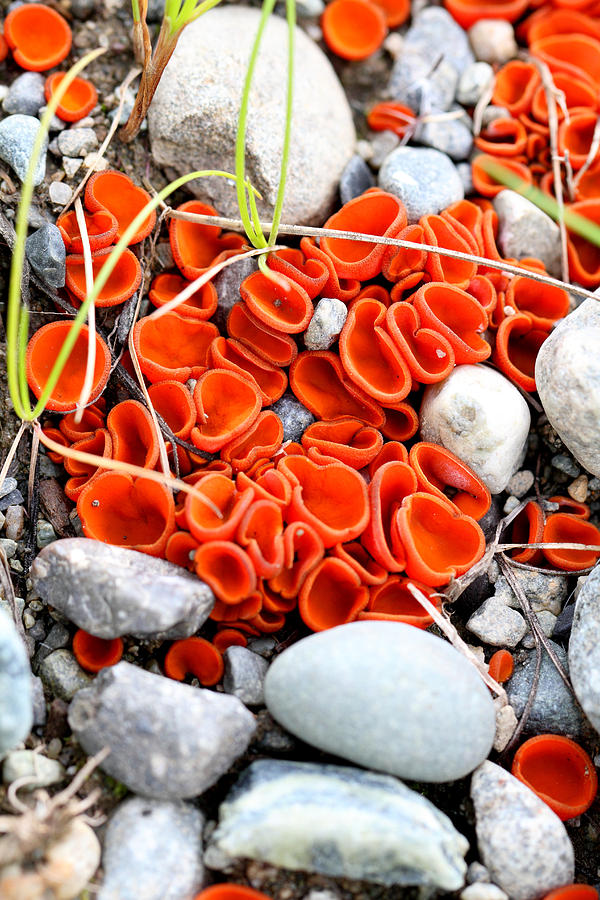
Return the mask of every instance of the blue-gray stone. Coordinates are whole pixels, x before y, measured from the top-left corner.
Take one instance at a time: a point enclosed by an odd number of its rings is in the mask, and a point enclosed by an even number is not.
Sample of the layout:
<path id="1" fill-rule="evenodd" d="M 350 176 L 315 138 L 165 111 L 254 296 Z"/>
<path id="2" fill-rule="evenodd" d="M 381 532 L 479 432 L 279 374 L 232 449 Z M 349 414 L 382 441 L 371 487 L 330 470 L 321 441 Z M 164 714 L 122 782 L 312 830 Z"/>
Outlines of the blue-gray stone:
<path id="1" fill-rule="evenodd" d="M 233 264 L 225 268 L 212 279 L 218 295 L 218 306 L 213 320 L 221 332 L 225 332 L 227 319 L 234 305 L 240 301 L 240 283 L 257 269 L 257 259 L 251 257 L 242 259 L 237 258 Z"/>
<path id="2" fill-rule="evenodd" d="M 451 204 L 464 198 L 464 190 L 462 181 L 456 168 L 448 156 L 437 150 L 429 148 L 401 147 L 391 153 L 384 162 L 379 173 L 379 185 L 382 189 L 398 196 L 405 205 L 409 223 L 415 223 L 425 214 L 436 214 Z"/>
<path id="3" fill-rule="evenodd" d="M 578 699 L 595 730 L 600 733 L 600 566 L 596 566 L 586 579 L 577 599 L 569 643 L 568 654 L 571 681 Z"/>
<path id="4" fill-rule="evenodd" d="M 232 694 L 248 706 L 256 706 L 264 704 L 264 682 L 269 663 L 262 656 L 242 646 L 232 646 L 227 648 L 223 656 L 225 667 L 223 682 L 223 688 L 226 693 Z"/>
<path id="5" fill-rule="evenodd" d="M 585 720 L 578 705 L 565 685 L 546 651 L 542 650 L 542 657 L 538 686 L 525 728 L 525 733 L 531 735 L 550 732 L 572 737 L 578 739 L 586 729 Z M 509 702 L 513 707 L 518 718 L 521 716 L 530 693 L 533 682 L 536 659 L 536 650 L 531 650 L 522 662 L 517 664 L 513 675 L 506 686 Z M 560 645 L 548 641 L 565 670 L 569 672 L 566 652 Z"/>
<path id="6" fill-rule="evenodd" d="M 360 155 L 355 154 L 346 165 L 340 178 L 340 184 L 339 188 L 341 203 L 345 204 L 354 198 L 359 196 L 369 188 L 375 186 L 375 179 L 368 165 Z"/>
<path id="7" fill-rule="evenodd" d="M 122 660 L 114 666 L 102 670 L 95 678 L 91 687 L 78 691 L 69 707 L 69 724 L 85 752 L 92 755 L 108 744 L 112 752 L 101 765 L 104 770 L 138 794 L 164 800 L 178 800 L 198 796 L 214 784 L 245 751 L 256 728 L 254 717 L 238 699 L 229 695 L 201 689 L 149 672 Z"/>
<path id="8" fill-rule="evenodd" d="M 404 46 L 408 50 L 418 50 L 425 55 L 429 56 L 432 65 L 441 58 L 451 64 L 460 76 L 475 59 L 466 33 L 446 9 L 435 6 L 428 6 L 419 13 L 406 33 Z"/>
<path id="9" fill-rule="evenodd" d="M 431 121 L 426 121 L 418 128 L 415 134 L 415 140 L 420 143 L 444 153 L 456 161 L 466 160 L 470 153 L 473 145 L 473 137 L 470 129 L 459 119 L 441 118 L 436 121 L 434 113 Z"/>
<path id="10" fill-rule="evenodd" d="M 97 896 L 99 900 L 180 900 L 193 897 L 204 886 L 205 874 L 201 859 L 203 815 L 191 804 L 133 797 L 122 802 L 110 817 L 105 834 L 102 863 L 104 871 L 104 879 Z"/>
<path id="11" fill-rule="evenodd" d="M 31 674 L 27 654 L 24 646 L 9 615 L 0 608 L 0 757 L 13 748 L 27 736 L 31 728 L 33 720 L 33 710 L 31 686 Z"/>
<path id="12" fill-rule="evenodd" d="M 6 510 L 9 506 L 14 505 L 18 506 L 24 503 L 24 498 L 19 490 L 14 490 L 2 497 L 0 497 L 0 511 Z"/>
<path id="13" fill-rule="evenodd" d="M 429 53 L 416 49 L 405 49 L 393 66 L 388 85 L 388 92 L 393 100 L 407 106 L 416 113 L 427 113 L 433 110 L 447 110 L 451 106 L 458 83 L 458 72 L 447 60 L 443 59 L 436 64 Z"/>
<path id="14" fill-rule="evenodd" d="M 16 490 L 17 486 L 17 482 L 16 478 L 12 477 L 6 477 L 0 486 L 0 498 L 4 497 Z"/>
<path id="15" fill-rule="evenodd" d="M 45 78 L 40 72 L 27 71 L 17 77 L 12 83 L 2 105 L 5 113 L 12 114 L 21 114 L 29 116 L 37 116 L 39 109 L 46 103 L 44 90 Z"/>
<path id="16" fill-rule="evenodd" d="M 290 393 L 285 393 L 271 408 L 279 417 L 282 422 L 284 430 L 284 441 L 299 442 L 306 428 L 316 420 L 311 412 L 298 401 L 294 395 Z"/>
<path id="17" fill-rule="evenodd" d="M 26 257 L 35 273 L 48 285 L 55 288 L 62 288 L 65 283 L 66 261 L 66 252 L 64 242 L 57 226 L 51 223 L 46 223 L 26 239 Z"/>
<path id="18" fill-rule="evenodd" d="M 81 668 L 72 652 L 67 649 L 57 649 L 46 656 L 40 664 L 39 673 L 41 679 L 52 695 L 69 702 L 79 690 L 89 686 L 92 682 L 92 678 Z"/>
<path id="19" fill-rule="evenodd" d="M 219 823 L 205 857 L 208 865 L 234 858 L 251 858 L 287 868 L 390 885 L 426 885 L 453 891 L 463 886 L 466 866 L 463 858 L 469 843 L 432 803 L 394 778 L 348 767 L 268 760 L 260 760 L 247 768 L 219 810 Z"/>
<path id="20" fill-rule="evenodd" d="M 316 747 L 366 767 L 418 781 L 439 782 L 455 780 L 468 774 L 489 754 L 495 734 L 495 714 L 492 699 L 476 669 L 447 642 L 427 632 L 396 622 L 362 621 L 336 627 L 304 638 L 283 652 L 271 664 L 265 682 L 265 699 L 268 710 L 288 731 Z"/>
<path id="21" fill-rule="evenodd" d="M 40 121 L 36 117 L 19 114 L 15 114 L 7 117 L 0 122 L 0 158 L 10 166 L 22 182 L 25 180 L 30 159 L 40 125 Z M 48 145 L 47 134 L 43 141 L 40 155 L 34 172 L 33 181 L 34 186 L 39 186 L 44 179 L 46 168 L 46 156 Z"/>

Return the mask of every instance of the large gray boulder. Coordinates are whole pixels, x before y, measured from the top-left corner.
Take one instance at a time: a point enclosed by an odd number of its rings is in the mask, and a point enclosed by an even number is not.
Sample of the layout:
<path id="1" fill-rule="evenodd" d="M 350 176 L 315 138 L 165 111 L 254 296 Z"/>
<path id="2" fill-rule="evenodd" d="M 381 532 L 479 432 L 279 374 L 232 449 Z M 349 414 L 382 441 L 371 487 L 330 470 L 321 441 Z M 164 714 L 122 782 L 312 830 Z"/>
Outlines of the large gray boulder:
<path id="1" fill-rule="evenodd" d="M 260 17 L 260 10 L 236 6 L 217 7 L 186 28 L 161 79 L 148 115 L 152 152 L 157 162 L 170 168 L 178 175 L 205 168 L 234 172 L 234 151 L 240 102 L 249 57 Z M 306 33 L 297 28 L 292 139 L 284 208 L 284 222 L 322 224 L 335 197 L 340 175 L 354 152 L 355 135 L 350 108 L 341 86 L 327 58 Z M 253 80 L 246 134 L 247 176 L 264 197 L 258 211 L 267 218 L 271 215 L 277 192 L 284 131 L 287 66 L 287 27 L 284 20 L 275 14 L 267 23 Z M 213 204 L 221 214 L 238 217 L 236 194 L 231 183 L 222 178 L 207 178 L 190 185 L 195 194 Z"/>
<path id="2" fill-rule="evenodd" d="M 32 725 L 33 715 L 30 668 L 25 648 L 10 617 L 4 610 L 0 608 L 0 757 L 13 748 L 27 736 Z"/>

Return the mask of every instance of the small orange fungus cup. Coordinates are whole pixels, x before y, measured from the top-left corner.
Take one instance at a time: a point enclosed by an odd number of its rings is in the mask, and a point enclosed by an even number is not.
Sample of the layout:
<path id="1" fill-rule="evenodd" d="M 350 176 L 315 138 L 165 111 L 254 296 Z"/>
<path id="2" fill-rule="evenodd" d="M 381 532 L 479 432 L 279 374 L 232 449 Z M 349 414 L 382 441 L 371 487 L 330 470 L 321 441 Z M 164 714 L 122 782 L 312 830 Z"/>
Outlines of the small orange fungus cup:
<path id="1" fill-rule="evenodd" d="M 216 684 L 221 680 L 224 669 L 223 659 L 220 650 L 212 643 L 200 637 L 188 637 L 188 638 L 174 642 L 167 652 L 164 663 L 165 674 L 174 680 L 183 681 L 188 673 L 194 675 L 205 686 L 211 686 Z"/>
<path id="2" fill-rule="evenodd" d="M 12 49 L 15 62 L 23 68 L 32 71 L 45 71 L 59 64 L 70 52 L 72 41 L 71 29 L 64 18 L 55 10 L 43 4 L 37 3 L 26 3 L 12 10 L 6 17 L 4 24 L 4 37 L 8 45 Z"/>
<path id="3" fill-rule="evenodd" d="M 86 671 L 96 673 L 105 668 L 114 665 L 121 660 L 123 652 L 123 641 L 119 638 L 108 640 L 94 636 L 79 628 L 73 638 L 73 652 L 80 666 Z"/>
<path id="4" fill-rule="evenodd" d="M 545 802 L 563 822 L 584 813 L 591 805 L 596 795 L 598 785 L 596 769 L 591 759 L 581 746 L 568 738 L 553 734 L 542 734 L 529 739 L 519 749 L 515 755 L 511 770 L 513 775 L 525 784 Z"/>
<path id="5" fill-rule="evenodd" d="M 488 665 L 488 669 L 490 676 L 500 683 L 503 683 L 510 679 L 514 670 L 514 659 L 511 653 L 506 650 L 502 649 L 495 652 L 490 659 Z"/>
<path id="6" fill-rule="evenodd" d="M 381 45 L 387 33 L 387 16 L 380 6 L 365 0 L 334 0 L 326 6 L 321 18 L 321 26 L 326 44 L 336 55 L 348 60 L 362 60 L 374 53 Z"/>
<path id="7" fill-rule="evenodd" d="M 56 115 L 65 122 L 76 122 L 88 115 L 96 105 L 97 99 L 97 91 L 93 84 L 85 78 L 75 78 L 63 96 L 56 110 Z M 47 77 L 45 85 L 45 98 L 48 103 L 66 75 L 60 71 Z"/>
<path id="8" fill-rule="evenodd" d="M 58 321 L 49 323 L 36 331 L 29 342 L 26 355 L 26 370 L 29 387 L 37 398 L 41 396 L 57 357 L 73 324 L 68 321 Z M 48 410 L 60 412 L 69 412 L 75 408 L 79 399 L 84 382 L 87 359 L 88 337 L 88 327 L 83 324 L 64 368 L 46 404 Z M 96 335 L 96 356 L 92 389 L 90 396 L 91 402 L 100 396 L 106 385 L 110 373 L 111 357 L 107 346 L 100 337 Z"/>

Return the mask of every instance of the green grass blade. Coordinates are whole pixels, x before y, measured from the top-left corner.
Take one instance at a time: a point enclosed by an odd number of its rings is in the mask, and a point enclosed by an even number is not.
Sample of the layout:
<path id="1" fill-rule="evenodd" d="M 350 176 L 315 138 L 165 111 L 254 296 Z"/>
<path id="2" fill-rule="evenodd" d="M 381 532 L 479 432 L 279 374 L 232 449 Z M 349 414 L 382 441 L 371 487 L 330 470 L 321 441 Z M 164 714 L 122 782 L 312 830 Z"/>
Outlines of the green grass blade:
<path id="1" fill-rule="evenodd" d="M 295 43 L 296 10 L 295 0 L 286 0 L 286 16 L 288 27 L 288 55 L 285 128 L 282 152 L 279 182 L 271 229 L 268 244 L 275 244 L 281 219 L 287 176 L 291 138 L 293 111 L 294 83 Z"/>
<path id="2" fill-rule="evenodd" d="M 133 20 L 135 24 L 139 24 L 141 19 L 140 15 L 140 11 L 139 4 L 138 0 L 131 0 L 132 8 L 132 12 Z"/>

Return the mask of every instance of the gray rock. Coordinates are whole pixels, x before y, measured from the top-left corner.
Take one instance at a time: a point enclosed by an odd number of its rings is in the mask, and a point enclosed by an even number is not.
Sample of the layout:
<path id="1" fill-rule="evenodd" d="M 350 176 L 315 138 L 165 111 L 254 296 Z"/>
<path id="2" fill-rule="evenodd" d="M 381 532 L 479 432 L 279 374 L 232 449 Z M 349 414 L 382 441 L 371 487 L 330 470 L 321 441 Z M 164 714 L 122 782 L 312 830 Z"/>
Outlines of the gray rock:
<path id="1" fill-rule="evenodd" d="M 480 883 L 490 883 L 490 877 L 489 872 L 483 864 L 475 860 L 474 862 L 470 863 L 467 870 L 466 878 L 467 884 Z"/>
<path id="2" fill-rule="evenodd" d="M 446 9 L 434 6 L 427 6 L 415 17 L 405 36 L 405 48 L 410 49 L 417 49 L 429 56 L 433 63 L 441 57 L 453 66 L 459 75 L 475 60 L 466 34 Z"/>
<path id="3" fill-rule="evenodd" d="M 525 728 L 525 734 L 533 735 L 548 732 L 562 734 L 577 739 L 584 733 L 586 726 L 584 718 L 578 705 L 565 685 L 546 651 L 542 649 L 539 683 Z M 518 718 L 522 715 L 533 684 L 536 660 L 536 651 L 529 651 L 523 661 L 516 663 L 514 673 L 506 686 L 509 701 Z M 549 643 L 564 668 L 568 673 L 567 654 L 562 647 L 550 641 Z"/>
<path id="4" fill-rule="evenodd" d="M 219 810 L 219 824 L 213 835 L 206 859 L 219 855 L 226 857 L 248 857 L 292 869 L 300 869 L 332 876 L 371 881 L 387 885 L 429 885 L 452 891 L 462 887 L 466 867 L 463 858 L 469 843 L 429 801 L 393 778 L 346 767 L 268 760 L 262 760 L 252 764 L 243 774 Z"/>
<path id="5" fill-rule="evenodd" d="M 8 539 L 18 541 L 23 534 L 25 525 L 25 510 L 23 506 L 11 505 L 6 509 L 5 522 L 5 534 Z"/>
<path id="6" fill-rule="evenodd" d="M 378 169 L 392 152 L 400 146 L 400 137 L 394 132 L 388 129 L 375 133 L 368 143 L 370 153 L 368 157 L 369 163 L 372 167 Z"/>
<path id="7" fill-rule="evenodd" d="M 67 123 L 60 119 L 56 115 L 52 115 L 48 124 L 48 128 L 49 132 L 53 132 L 62 131 L 67 125 Z M 41 120 L 46 112 L 47 108 L 47 105 L 42 105 L 37 111 L 37 117 Z"/>
<path id="8" fill-rule="evenodd" d="M 33 711 L 33 726 L 42 726 L 46 724 L 47 718 L 47 712 L 43 686 L 41 679 L 35 675 L 31 675 L 31 684 Z"/>
<path id="9" fill-rule="evenodd" d="M 543 610 L 535 614 L 542 631 L 546 637 L 552 637 L 556 623 L 557 617 L 547 610 Z M 531 630 L 529 629 L 522 642 L 523 648 L 531 649 L 535 647 L 535 639 Z"/>
<path id="10" fill-rule="evenodd" d="M 104 840 L 103 859 L 104 878 L 98 894 L 98 900 L 180 900 L 193 897 L 205 884 L 205 872 L 201 861 L 202 845 L 203 815 L 191 804 L 132 797 L 121 803 L 109 819 Z"/>
<path id="11" fill-rule="evenodd" d="M 573 621 L 575 608 L 574 603 L 565 606 L 557 618 L 554 630 L 552 635 L 555 641 L 565 641 L 569 639 Z"/>
<path id="12" fill-rule="evenodd" d="M 77 173 L 83 163 L 83 158 L 79 157 L 72 158 L 74 157 L 63 156 L 62 163 L 67 178 L 72 179 Z"/>
<path id="13" fill-rule="evenodd" d="M 14 490 L 0 499 L 0 511 L 7 510 L 11 506 L 16 506 L 24 504 L 24 498 L 19 490 Z"/>
<path id="14" fill-rule="evenodd" d="M 465 106 L 475 106 L 485 91 L 494 79 L 494 71 L 492 67 L 489 63 L 481 61 L 473 63 L 466 68 L 460 77 L 456 94 L 456 98 L 459 103 Z"/>
<path id="15" fill-rule="evenodd" d="M 37 116 L 38 110 L 45 102 L 44 86 L 45 78 L 40 72 L 27 71 L 17 77 L 12 83 L 2 105 L 4 112 L 10 114 L 20 114 L 28 116 Z"/>
<path id="16" fill-rule="evenodd" d="M 17 482 L 16 478 L 12 477 L 6 477 L 0 486 L 0 498 L 3 498 L 17 489 Z"/>
<path id="17" fill-rule="evenodd" d="M 558 574 L 546 575 L 542 573 L 527 570 L 513 569 L 513 574 L 531 604 L 534 612 L 548 611 L 554 615 L 558 615 L 567 596 L 568 590 L 568 582 L 566 577 Z M 509 607 L 521 610 L 521 605 L 504 576 L 499 576 L 495 583 L 495 596 Z"/>
<path id="18" fill-rule="evenodd" d="M 57 139 L 58 147 L 61 155 L 69 157 L 83 157 L 88 153 L 96 149 L 99 145 L 98 139 L 93 129 L 85 127 L 73 127 L 60 132 Z"/>
<path id="19" fill-rule="evenodd" d="M 468 31 L 469 40 L 476 58 L 491 64 L 497 63 L 502 65 L 517 55 L 518 49 L 512 24 L 504 19 L 482 19 L 474 24 Z"/>
<path id="20" fill-rule="evenodd" d="M 71 651 L 64 649 L 57 649 L 44 658 L 39 669 L 39 674 L 44 684 L 53 695 L 65 701 L 70 701 L 78 691 L 89 686 L 92 682 L 92 678 L 80 667 Z"/>
<path id="21" fill-rule="evenodd" d="M 309 350 L 328 350 L 337 340 L 345 323 L 348 313 L 347 305 L 338 299 L 323 297 L 318 302 L 315 308 L 314 313 L 304 335 L 305 346 Z"/>
<path id="22" fill-rule="evenodd" d="M 255 729 L 254 718 L 237 698 L 207 690 L 203 690 L 148 672 L 125 662 L 100 671 L 91 687 L 77 693 L 69 708 L 69 724 L 86 753 L 95 755 L 105 744 L 111 748 L 111 755 L 101 764 L 104 770 L 138 794 L 167 800 L 175 800 L 198 796 L 215 782 L 246 749 Z"/>
<path id="23" fill-rule="evenodd" d="M 4 610 L 0 608 L 0 757 L 13 748 L 27 736 L 32 725 L 33 715 L 31 687 L 31 674 L 27 654 L 20 638 L 10 617 Z"/>
<path id="24" fill-rule="evenodd" d="M 423 440 L 438 443 L 455 453 L 475 471 L 494 495 L 503 491 L 512 475 L 524 458 L 530 423 L 530 413 L 526 402 L 514 385 L 498 372 L 480 365 L 460 365 L 443 381 L 427 387 L 424 393 L 420 412 L 421 434 Z"/>
<path id="25" fill-rule="evenodd" d="M 570 674 L 574 690 L 583 709 L 596 731 L 600 731 L 600 566 L 596 566 L 587 578 L 577 598 L 568 651 Z"/>
<path id="26" fill-rule="evenodd" d="M 511 190 L 501 190 L 492 201 L 499 220 L 498 245 L 504 256 L 520 259 L 526 257 L 534 257 L 541 260 L 550 274 L 560 278 L 560 235 L 558 225 L 547 215 L 530 201 Z"/>
<path id="27" fill-rule="evenodd" d="M 463 185 L 456 168 L 448 156 L 434 149 L 426 148 L 400 147 L 388 156 L 379 173 L 379 186 L 400 198 L 406 207 L 408 221 L 412 223 L 417 222 L 423 215 L 439 213 L 442 209 L 464 198 Z"/>
<path id="28" fill-rule="evenodd" d="M 125 548 L 119 548 L 85 538 L 67 538 L 53 543 L 39 553 L 31 569 L 33 586 L 43 600 L 59 610 L 79 627 L 98 637 L 109 639 L 128 634 L 138 637 L 157 635 L 170 639 L 187 637 L 197 631 L 207 618 L 214 604 L 214 596 L 210 588 L 195 576 L 168 562 Z"/>
<path id="29" fill-rule="evenodd" d="M 460 119 L 442 118 L 437 119 L 434 114 L 431 121 L 426 121 L 415 131 L 415 140 L 420 143 L 444 153 L 452 159 L 456 161 L 466 160 L 471 152 L 473 144 L 473 137 L 470 129 Z"/>
<path id="30" fill-rule="evenodd" d="M 490 883 L 479 882 L 471 884 L 462 891 L 460 895 L 460 900 L 509 900 L 508 896 L 502 889 L 495 885 Z"/>
<path id="31" fill-rule="evenodd" d="M 574 878 L 574 855 L 572 846 L 564 825 L 546 803 L 507 771 L 486 760 L 475 772 L 472 779 L 471 794 L 475 809 L 477 840 L 482 859 L 494 881 L 514 900 L 533 900 L 555 888 L 572 882 Z"/>
<path id="32" fill-rule="evenodd" d="M 517 472 L 512 476 L 507 485 L 507 492 L 512 495 L 520 499 L 521 499 L 527 495 L 533 486 L 535 478 L 533 472 L 529 470 L 523 470 L 518 472 Z"/>
<path id="33" fill-rule="evenodd" d="M 255 258 L 247 258 L 237 261 L 224 269 L 214 277 L 213 282 L 218 294 L 218 307 L 213 320 L 219 329 L 224 332 L 228 316 L 233 306 L 240 301 L 240 283 L 257 269 L 257 263 Z"/>
<path id="34" fill-rule="evenodd" d="M 61 782 L 64 777 L 64 766 L 56 760 L 48 758 L 41 753 L 37 753 L 31 750 L 16 750 L 8 753 L 3 762 L 2 777 L 5 784 L 9 784 L 21 778 L 30 777 L 31 781 L 26 787 L 27 791 L 48 786 Z"/>
<path id="35" fill-rule="evenodd" d="M 373 175 L 370 169 L 362 157 L 358 154 L 354 154 L 342 171 L 339 188 L 341 203 L 345 204 L 352 199 L 361 195 L 367 189 L 374 186 L 375 180 Z"/>
<path id="36" fill-rule="evenodd" d="M 474 191 L 472 175 L 472 168 L 470 162 L 460 162 L 455 165 L 461 179 L 465 196 L 467 196 Z"/>
<path id="37" fill-rule="evenodd" d="M 433 108 L 439 111 L 448 110 L 454 98 L 458 82 L 458 71 L 447 61 L 443 58 L 436 67 L 435 62 L 440 58 L 438 53 L 434 60 L 427 52 L 423 53 L 420 49 L 405 49 L 394 64 L 390 77 L 387 90 L 393 100 L 407 106 L 416 113 L 430 112 Z"/>
<path id="38" fill-rule="evenodd" d="M 12 559 L 16 554 L 18 546 L 16 541 L 6 538 L 2 538 L 0 541 L 0 547 L 7 559 Z"/>
<path id="39" fill-rule="evenodd" d="M 214 9 L 186 28 L 161 79 L 148 115 L 152 152 L 157 162 L 181 173 L 197 169 L 234 170 L 234 151 L 239 107 L 247 65 L 260 16 L 259 10 L 234 5 Z M 326 56 L 300 28 L 296 32 L 296 57 L 293 131 L 283 213 L 283 221 L 322 224 L 335 197 L 341 173 L 354 152 L 355 136 L 351 112 L 344 92 Z M 262 194 L 258 212 L 270 216 L 278 188 L 284 128 L 287 57 L 287 25 L 279 16 L 268 19 L 254 75 L 247 126 L 246 145 L 247 178 Z M 190 185 L 192 191 L 212 202 L 223 215 L 238 215 L 235 192 L 226 180 L 212 177 Z"/>
<path id="40" fill-rule="evenodd" d="M 70 639 L 70 634 L 68 629 L 60 623 L 55 623 L 39 645 L 37 649 L 33 663 L 34 670 L 38 670 L 42 662 L 49 654 L 55 650 L 64 648 L 68 646 Z"/>
<path id="41" fill-rule="evenodd" d="M 223 687 L 226 692 L 235 696 L 247 706 L 256 706 L 264 704 L 264 681 L 269 665 L 266 659 L 244 647 L 238 646 L 230 646 L 224 654 L 225 671 L 223 681 Z"/>
<path id="42" fill-rule="evenodd" d="M 49 195 L 51 202 L 58 206 L 65 206 L 71 199 L 73 192 L 72 188 L 63 182 L 55 181 L 50 184 L 49 191 Z"/>
<path id="43" fill-rule="evenodd" d="M 284 429 L 284 441 L 288 441 L 299 442 L 306 428 L 316 420 L 313 414 L 300 403 L 292 393 L 285 393 L 277 402 L 272 405 L 271 409 L 278 415 L 282 422 Z"/>
<path id="44" fill-rule="evenodd" d="M 541 347 L 536 360 L 535 377 L 539 396 L 549 421 L 569 450 L 582 466 L 593 475 L 600 476 L 600 310 L 597 300 L 589 298 L 557 325 Z"/>
<path id="45" fill-rule="evenodd" d="M 431 782 L 443 782 L 463 777 L 488 755 L 494 736 L 495 718 L 492 700 L 474 667 L 449 644 L 431 634 L 400 623 L 365 621 L 341 626 L 309 636 L 287 649 L 272 662 L 265 683 L 265 697 L 268 710 L 286 729 L 316 747 L 359 764 L 410 779 Z M 365 666 L 365 659 L 377 660 L 377 665 Z"/>
<path id="46" fill-rule="evenodd" d="M 527 631 L 527 623 L 521 614 L 515 610 L 505 605 L 502 601 L 494 597 L 486 600 L 478 610 L 469 618 L 466 627 L 481 640 L 491 646 L 513 648 L 522 640 Z"/>
<path id="47" fill-rule="evenodd" d="M 71 10 L 75 18 L 83 20 L 86 19 L 94 12 L 96 4 L 95 0 L 71 0 Z M 150 0 L 148 10 L 156 0 Z M 153 21 L 149 17 L 147 21 Z"/>
<path id="48" fill-rule="evenodd" d="M 0 122 L 0 158 L 10 166 L 22 182 L 25 180 L 29 162 L 40 124 L 39 120 L 33 116 L 17 114 L 9 116 Z M 40 155 L 34 171 L 33 182 L 34 186 L 39 186 L 45 178 L 46 168 L 46 155 L 48 147 L 47 135 L 43 141 Z"/>
<path id="49" fill-rule="evenodd" d="M 51 287 L 60 288 L 65 285 L 66 257 L 65 246 L 60 232 L 56 225 L 47 222 L 26 239 L 26 257 L 33 269 L 40 278 Z"/>

